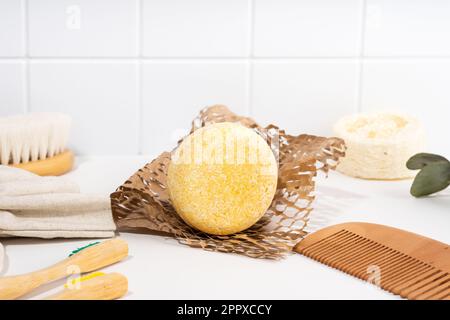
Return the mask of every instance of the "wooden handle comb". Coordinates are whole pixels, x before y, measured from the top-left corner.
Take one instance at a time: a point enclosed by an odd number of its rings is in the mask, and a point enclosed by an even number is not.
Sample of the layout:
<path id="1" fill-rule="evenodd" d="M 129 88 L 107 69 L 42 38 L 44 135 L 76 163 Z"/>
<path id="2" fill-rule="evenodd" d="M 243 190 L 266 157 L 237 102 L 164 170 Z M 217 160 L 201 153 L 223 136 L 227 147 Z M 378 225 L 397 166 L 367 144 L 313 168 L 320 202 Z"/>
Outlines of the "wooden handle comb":
<path id="1" fill-rule="evenodd" d="M 295 247 L 294 251 L 366 281 L 375 281 L 381 288 L 408 299 L 429 300 L 450 300 L 450 250 L 448 245 L 420 235 L 387 226 L 367 223 L 355 223 L 337 224 L 318 231 L 308 236 Z M 373 273 L 375 269 L 378 274 L 376 280 Z"/>
<path id="2" fill-rule="evenodd" d="M 68 258 L 50 267 L 27 274 L 0 278 L 0 299 L 15 299 L 30 292 L 41 285 L 63 278 L 74 272 L 81 273 L 94 271 L 122 260 L 128 256 L 128 245 L 124 240 L 118 238 L 109 240 L 88 247 L 72 255 Z"/>

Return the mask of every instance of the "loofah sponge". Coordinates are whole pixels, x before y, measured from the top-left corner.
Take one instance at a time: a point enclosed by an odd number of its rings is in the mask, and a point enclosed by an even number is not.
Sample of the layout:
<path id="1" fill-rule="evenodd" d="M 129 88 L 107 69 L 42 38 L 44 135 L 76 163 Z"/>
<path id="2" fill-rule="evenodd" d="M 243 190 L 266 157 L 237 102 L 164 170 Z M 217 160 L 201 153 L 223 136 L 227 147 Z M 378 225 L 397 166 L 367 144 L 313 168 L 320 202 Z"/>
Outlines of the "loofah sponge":
<path id="1" fill-rule="evenodd" d="M 278 167 L 274 154 L 264 139 L 254 131 L 238 124 L 225 122 L 210 125 L 197 130 L 183 141 L 173 154 L 168 170 L 168 187 L 172 203 L 177 212 L 186 223 L 195 228 L 206 233 L 217 235 L 227 235 L 242 231 L 252 226 L 262 217 L 272 202 L 277 186 Z"/>
<path id="2" fill-rule="evenodd" d="M 357 114 L 345 117 L 338 121 L 334 128 L 336 135 L 345 140 L 347 147 L 346 155 L 341 161 L 337 169 L 344 174 L 356 177 L 368 179 L 378 179 L 389 180 L 409 178 L 414 176 L 417 172 L 407 169 L 406 164 L 407 160 L 413 155 L 423 151 L 424 141 L 424 134 L 423 129 L 419 121 L 411 117 L 403 115 L 388 113 L 369 113 L 367 114 Z"/>

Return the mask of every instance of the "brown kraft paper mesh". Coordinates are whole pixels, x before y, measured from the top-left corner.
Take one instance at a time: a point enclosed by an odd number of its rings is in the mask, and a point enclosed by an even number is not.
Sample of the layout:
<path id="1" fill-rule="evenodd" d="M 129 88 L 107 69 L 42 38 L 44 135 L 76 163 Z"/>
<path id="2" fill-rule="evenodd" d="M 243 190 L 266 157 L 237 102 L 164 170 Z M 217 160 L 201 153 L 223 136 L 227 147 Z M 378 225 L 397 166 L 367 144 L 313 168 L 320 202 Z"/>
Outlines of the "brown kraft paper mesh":
<path id="1" fill-rule="evenodd" d="M 197 129 L 212 123 L 225 122 L 238 122 L 257 131 L 269 144 L 279 161 L 279 175 L 277 189 L 271 206 L 263 217 L 252 227 L 236 234 L 224 236 L 214 236 L 195 230 L 184 222 L 175 211 L 171 204 L 167 187 L 167 170 L 171 153 L 165 152 L 139 170 L 133 175 L 111 195 L 113 216 L 119 230 L 124 231 L 136 231 L 145 229 L 172 235 L 181 243 L 197 248 L 213 251 L 242 254 L 253 258 L 279 259 L 292 252 L 292 248 L 307 235 L 305 229 L 311 212 L 314 198 L 315 181 L 318 171 L 327 172 L 336 167 L 340 157 L 345 156 L 345 145 L 343 140 L 336 138 L 326 138 L 309 135 L 290 136 L 273 125 L 263 128 L 249 118 L 237 116 L 224 106 L 217 105 L 202 110 L 197 118 L 192 123 L 191 133 Z"/>

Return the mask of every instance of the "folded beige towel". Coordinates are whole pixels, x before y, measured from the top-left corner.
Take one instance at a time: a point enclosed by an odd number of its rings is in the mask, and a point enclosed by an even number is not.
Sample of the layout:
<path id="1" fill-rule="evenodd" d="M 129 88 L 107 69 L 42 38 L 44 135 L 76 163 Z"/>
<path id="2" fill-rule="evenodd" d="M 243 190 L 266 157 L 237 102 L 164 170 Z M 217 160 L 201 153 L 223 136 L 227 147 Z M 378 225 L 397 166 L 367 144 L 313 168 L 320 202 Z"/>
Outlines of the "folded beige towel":
<path id="1" fill-rule="evenodd" d="M 82 211 L 101 211 L 110 210 L 110 202 L 109 197 L 77 193 L 55 193 L 53 194 L 40 194 L 16 196 L 5 196 L 0 194 L 0 210 L 5 210 L 17 212 L 19 214 L 23 212 L 33 211 L 42 212 L 53 211 L 72 212 L 81 210 Z"/>
<path id="2" fill-rule="evenodd" d="M 3 195 L 13 196 L 24 195 L 40 194 L 53 193 L 79 193 L 80 191 L 79 187 L 76 183 L 60 177 L 41 177 L 41 179 L 37 179 L 39 183 L 30 183 L 30 179 L 20 179 L 14 180 L 14 177 L 9 181 L 3 182 L 2 177 L 0 172 L 0 194 Z M 32 178 L 34 182 L 35 178 Z"/>
<path id="3" fill-rule="evenodd" d="M 113 237 L 115 228 L 111 213 L 109 196 L 104 196 L 83 194 L 79 193 L 79 188 L 77 184 L 62 177 L 40 177 L 26 171 L 6 166 L 0 166 L 0 237 L 13 236 L 48 238 L 60 237 L 65 238 L 79 237 L 88 238 Z"/>

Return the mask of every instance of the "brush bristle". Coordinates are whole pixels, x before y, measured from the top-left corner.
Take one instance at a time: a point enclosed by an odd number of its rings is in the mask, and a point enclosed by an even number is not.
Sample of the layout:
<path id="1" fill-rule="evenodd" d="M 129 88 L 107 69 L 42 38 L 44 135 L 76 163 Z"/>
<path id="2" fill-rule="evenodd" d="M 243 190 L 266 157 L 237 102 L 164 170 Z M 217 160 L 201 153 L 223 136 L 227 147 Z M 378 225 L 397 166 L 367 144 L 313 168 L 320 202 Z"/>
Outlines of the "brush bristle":
<path id="1" fill-rule="evenodd" d="M 32 161 L 42 160 L 57 155 L 65 150 L 70 130 L 71 120 L 69 116 L 59 113 L 30 113 L 28 114 L 0 118 L 0 164 L 3 165 L 25 163 Z"/>

